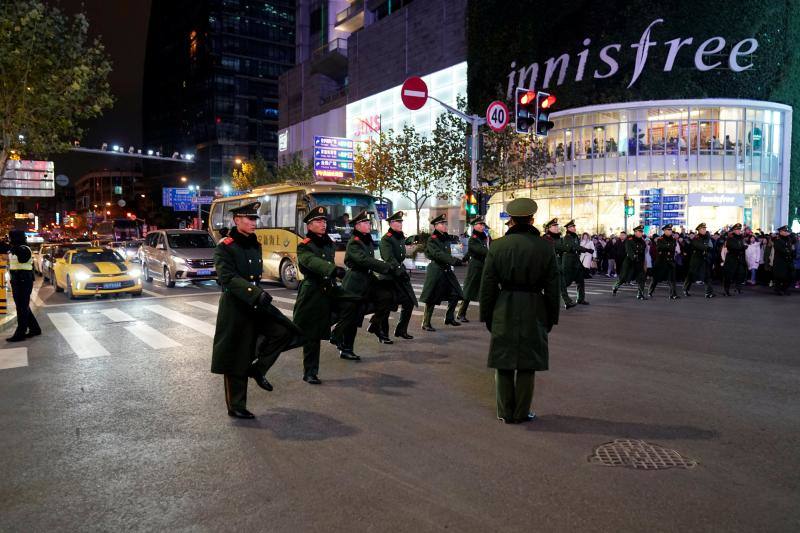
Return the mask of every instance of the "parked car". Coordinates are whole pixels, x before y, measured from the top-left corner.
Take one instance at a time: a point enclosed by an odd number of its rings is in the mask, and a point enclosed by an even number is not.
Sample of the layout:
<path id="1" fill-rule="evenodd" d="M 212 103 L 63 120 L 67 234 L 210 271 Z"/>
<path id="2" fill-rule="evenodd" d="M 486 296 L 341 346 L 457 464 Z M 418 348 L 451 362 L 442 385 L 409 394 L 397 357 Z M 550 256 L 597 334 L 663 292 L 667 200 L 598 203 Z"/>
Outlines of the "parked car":
<path id="1" fill-rule="evenodd" d="M 123 293 L 130 293 L 134 296 L 140 296 L 142 292 L 141 272 L 138 267 L 126 261 L 116 252 L 107 247 L 105 248 L 90 248 L 69 250 L 60 258 L 55 261 L 53 278 L 56 292 L 66 291 L 68 298 L 74 299 L 80 296 L 90 296 Z"/>
<path id="2" fill-rule="evenodd" d="M 217 279 L 213 258 L 214 250 L 217 244 L 208 232 L 199 230 L 186 230 L 172 229 L 170 230 L 160 230 L 148 233 L 144 241 L 139 254 L 142 265 L 143 277 L 145 281 L 151 282 L 155 279 L 162 280 L 167 287 L 174 287 L 177 281 L 187 281 L 191 282 Z"/>
<path id="3" fill-rule="evenodd" d="M 42 275 L 44 280 L 54 284 L 54 265 L 56 260 L 63 257 L 67 251 L 75 249 L 83 249 L 91 247 L 91 243 L 87 242 L 68 242 L 64 243 L 47 243 L 43 244 L 38 254 L 34 256 L 34 269 Z"/>

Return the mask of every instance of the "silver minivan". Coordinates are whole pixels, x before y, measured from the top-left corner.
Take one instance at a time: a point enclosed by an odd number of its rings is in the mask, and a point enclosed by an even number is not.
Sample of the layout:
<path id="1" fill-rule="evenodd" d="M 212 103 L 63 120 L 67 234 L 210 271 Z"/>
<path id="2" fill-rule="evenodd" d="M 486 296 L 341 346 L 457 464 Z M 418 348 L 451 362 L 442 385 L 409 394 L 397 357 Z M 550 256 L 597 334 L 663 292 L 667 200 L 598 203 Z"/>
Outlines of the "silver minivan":
<path id="1" fill-rule="evenodd" d="M 145 281 L 150 282 L 154 279 L 162 280 L 167 287 L 174 287 L 177 282 L 188 282 L 216 280 L 216 275 L 213 256 L 217 244 L 208 232 L 201 230 L 187 230 L 171 229 L 154 231 L 147 234 L 141 247 L 140 258 L 142 265 L 142 274 Z"/>

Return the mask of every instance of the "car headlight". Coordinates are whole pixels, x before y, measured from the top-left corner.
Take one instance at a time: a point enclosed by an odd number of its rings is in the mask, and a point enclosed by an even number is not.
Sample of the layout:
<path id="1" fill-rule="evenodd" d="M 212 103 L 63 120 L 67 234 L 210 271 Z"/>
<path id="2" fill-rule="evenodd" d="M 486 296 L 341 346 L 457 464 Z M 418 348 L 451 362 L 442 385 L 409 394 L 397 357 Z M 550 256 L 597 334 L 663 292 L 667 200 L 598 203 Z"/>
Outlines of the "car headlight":
<path id="1" fill-rule="evenodd" d="M 185 264 L 186 262 L 186 260 L 180 257 L 174 257 L 173 259 L 174 263 L 179 264 Z"/>
<path id="2" fill-rule="evenodd" d="M 128 274 L 132 277 L 136 278 L 141 277 L 142 273 L 141 269 L 136 268 L 128 270 Z"/>
<path id="3" fill-rule="evenodd" d="M 77 272 L 75 275 L 75 279 L 79 280 L 80 281 L 84 281 L 88 280 L 91 276 L 89 273 L 85 272 Z"/>

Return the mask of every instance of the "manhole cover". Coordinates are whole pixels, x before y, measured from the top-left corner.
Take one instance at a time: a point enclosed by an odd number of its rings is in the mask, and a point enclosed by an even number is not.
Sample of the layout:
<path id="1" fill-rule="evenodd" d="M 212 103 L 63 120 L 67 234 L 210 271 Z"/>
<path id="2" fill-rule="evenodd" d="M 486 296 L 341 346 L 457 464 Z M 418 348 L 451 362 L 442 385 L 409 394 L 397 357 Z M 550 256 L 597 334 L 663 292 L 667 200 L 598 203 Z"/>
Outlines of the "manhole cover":
<path id="1" fill-rule="evenodd" d="M 597 447 L 589 459 L 591 463 L 604 466 L 621 467 L 648 470 L 657 470 L 673 468 L 691 469 L 698 465 L 697 461 L 685 457 L 676 451 L 654 444 L 640 440 L 618 439 L 612 442 L 606 443 Z"/>

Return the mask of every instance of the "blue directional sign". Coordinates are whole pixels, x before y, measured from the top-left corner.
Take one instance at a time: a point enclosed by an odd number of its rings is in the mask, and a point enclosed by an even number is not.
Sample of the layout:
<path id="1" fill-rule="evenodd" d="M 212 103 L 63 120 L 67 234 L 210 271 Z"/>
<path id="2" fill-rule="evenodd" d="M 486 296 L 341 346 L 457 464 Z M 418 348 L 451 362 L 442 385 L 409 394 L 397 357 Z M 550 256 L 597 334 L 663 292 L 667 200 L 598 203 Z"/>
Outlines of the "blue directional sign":
<path id="1" fill-rule="evenodd" d="M 187 188 L 172 188 L 170 193 L 171 197 L 171 204 L 174 211 L 194 211 L 196 208 L 196 204 L 193 204 L 193 198 L 195 197 L 195 193 Z"/>
<path id="2" fill-rule="evenodd" d="M 354 143 L 351 139 L 323 136 L 314 136 L 314 166 L 315 172 L 318 178 L 331 178 L 335 180 L 352 177 L 354 170 Z"/>

